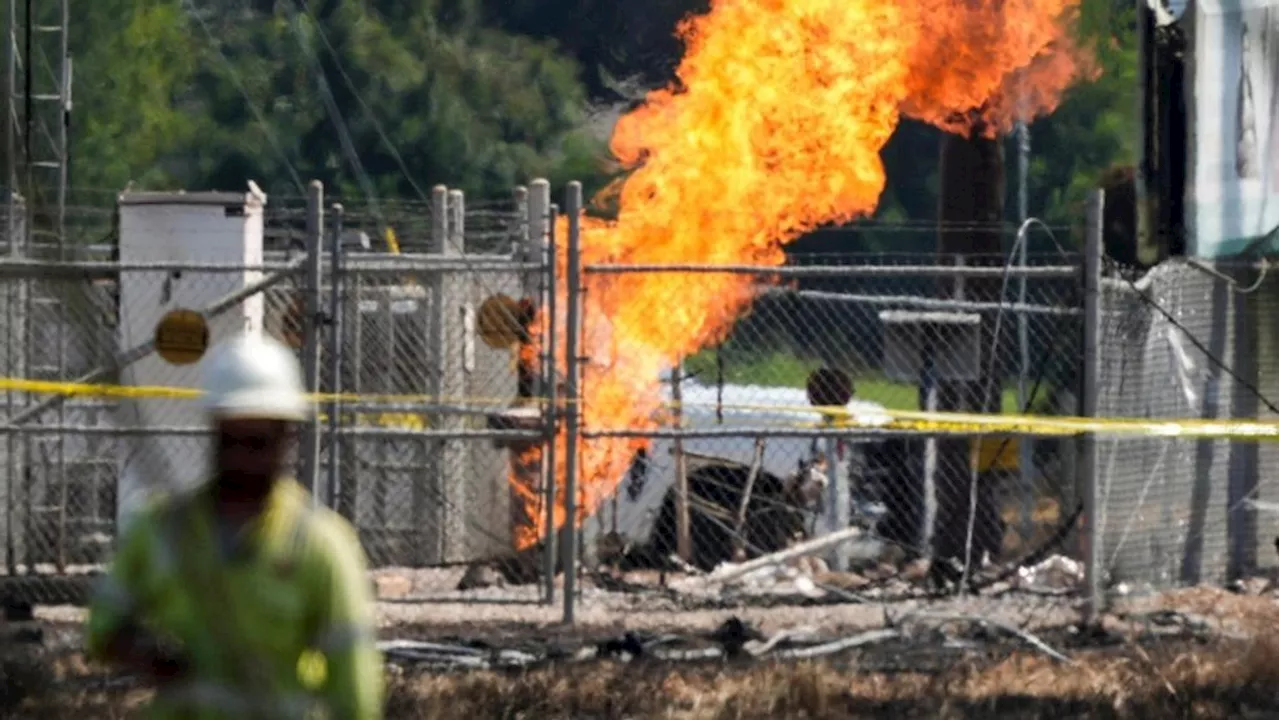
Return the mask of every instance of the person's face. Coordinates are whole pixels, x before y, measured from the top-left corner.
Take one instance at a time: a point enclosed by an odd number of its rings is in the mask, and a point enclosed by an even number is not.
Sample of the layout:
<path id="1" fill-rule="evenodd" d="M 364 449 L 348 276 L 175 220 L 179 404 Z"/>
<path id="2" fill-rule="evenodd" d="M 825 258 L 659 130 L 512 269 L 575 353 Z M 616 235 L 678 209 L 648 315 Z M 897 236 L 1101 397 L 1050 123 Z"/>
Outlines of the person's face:
<path id="1" fill-rule="evenodd" d="M 238 419 L 220 419 L 216 426 L 215 464 L 219 480 L 224 489 L 237 494 L 250 495 L 264 495 L 281 470 L 290 435 L 289 426 L 280 420 Z"/>

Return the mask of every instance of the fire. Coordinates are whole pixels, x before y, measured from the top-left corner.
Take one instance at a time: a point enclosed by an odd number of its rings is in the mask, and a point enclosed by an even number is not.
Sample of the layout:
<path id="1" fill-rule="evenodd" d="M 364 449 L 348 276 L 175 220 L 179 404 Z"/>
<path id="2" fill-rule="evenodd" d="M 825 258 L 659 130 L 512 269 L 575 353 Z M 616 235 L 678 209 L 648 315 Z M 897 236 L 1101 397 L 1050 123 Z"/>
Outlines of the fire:
<path id="1" fill-rule="evenodd" d="M 874 211 L 886 180 L 879 154 L 904 114 L 955 132 L 1003 132 L 1020 118 L 1052 112 L 1064 90 L 1090 67 L 1072 38 L 1069 25 L 1079 0 L 715 0 L 708 14 L 687 18 L 677 30 L 687 46 L 674 87 L 650 93 L 643 104 L 618 122 L 610 149 L 631 174 L 607 192 L 616 194 L 619 210 L 615 222 L 583 219 L 582 263 L 783 264 L 785 244 L 819 225 L 849 221 Z M 641 429 L 657 426 L 663 398 L 658 378 L 680 358 L 722 340 L 753 299 L 756 280 L 746 275 L 631 274 L 585 276 L 583 352 L 588 358 L 581 384 L 583 429 Z M 580 521 L 611 497 L 642 441 L 594 439 L 580 442 Z M 543 532 L 539 498 L 525 488 L 526 507 L 538 526 L 515 540 L 521 549 L 536 543 Z M 560 437 L 557 458 L 563 464 L 564 438 Z M 556 524 L 566 521 L 560 505 Z"/>

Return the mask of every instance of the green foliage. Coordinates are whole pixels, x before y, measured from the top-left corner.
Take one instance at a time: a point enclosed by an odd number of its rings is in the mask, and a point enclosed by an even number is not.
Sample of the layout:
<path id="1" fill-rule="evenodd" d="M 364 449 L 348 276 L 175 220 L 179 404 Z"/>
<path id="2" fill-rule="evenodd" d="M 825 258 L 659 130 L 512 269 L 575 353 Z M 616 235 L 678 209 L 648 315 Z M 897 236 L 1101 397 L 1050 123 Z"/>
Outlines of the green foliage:
<path id="1" fill-rule="evenodd" d="M 141 0 L 131 3 L 131 13 L 105 2 L 81 3 L 73 17 L 74 77 L 73 163 L 75 184 L 80 187 L 119 190 L 131 179 L 143 184 L 168 184 L 174 180 L 173 166 L 166 163 L 166 150 L 183 145 L 197 135 L 199 125 L 178 101 L 177 91 L 191 80 L 198 60 L 191 52 L 185 18 L 177 4 L 163 0 Z"/>
<path id="2" fill-rule="evenodd" d="M 608 180 L 605 140 L 590 118 L 593 109 L 632 101 L 640 90 L 671 81 L 682 48 L 673 31 L 681 16 L 705 10 L 709 0 L 659 0 L 647 3 L 583 0 L 73 0 L 71 45 L 75 63 L 75 106 L 72 135 L 73 185 L 115 191 L 132 180 L 136 186 L 240 189 L 250 177 L 273 194 L 299 195 L 299 182 L 317 177 L 346 197 L 414 198 L 431 184 L 444 183 L 481 196 L 505 196 L 513 185 L 540 174 L 558 184 L 577 177 L 592 191 Z M 1057 112 L 1032 127 L 1031 211 L 1056 225 L 1073 221 L 1084 192 L 1110 166 L 1132 162 L 1135 153 L 1136 59 L 1133 4 L 1111 0 L 1083 0 L 1078 32 L 1097 52 L 1102 74 L 1070 92 Z M 906 120 L 883 152 L 889 178 L 877 216 L 884 221 L 924 223 L 936 216 L 938 131 Z M 933 244 L 931 233 L 869 230 L 806 240 L 808 250 L 927 251 Z M 41 18 L 54 12 L 57 5 L 37 3 Z"/>
<path id="3" fill-rule="evenodd" d="M 596 187 L 602 180 L 604 140 L 587 131 L 588 96 L 575 59 L 561 52 L 554 40 L 512 34 L 483 22 L 481 3 L 463 0 L 367 1 L 359 0 L 293 0 L 215 3 L 195 0 L 82 0 L 72 3 L 76 104 L 72 147 L 76 186 L 117 190 L 132 180 L 136 187 L 242 188 L 252 178 L 273 194 L 299 195 L 301 182 L 316 177 L 344 196 L 413 197 L 431 184 L 442 183 L 484 196 L 505 195 L 517 184 L 539 174 L 562 181 L 574 176 Z"/>
<path id="4" fill-rule="evenodd" d="M 1031 126 L 1033 157 L 1030 169 L 1031 208 L 1050 224 L 1073 224 L 1081 215 L 1085 192 L 1096 186 L 1103 174 L 1112 167 L 1131 164 L 1135 161 L 1139 139 L 1137 110 L 1138 84 L 1138 58 L 1135 9 L 1132 3 L 1122 3 L 1115 0 L 1083 0 L 1078 27 L 1079 36 L 1094 52 L 1100 73 L 1095 81 L 1082 83 L 1070 90 L 1057 112 Z"/>

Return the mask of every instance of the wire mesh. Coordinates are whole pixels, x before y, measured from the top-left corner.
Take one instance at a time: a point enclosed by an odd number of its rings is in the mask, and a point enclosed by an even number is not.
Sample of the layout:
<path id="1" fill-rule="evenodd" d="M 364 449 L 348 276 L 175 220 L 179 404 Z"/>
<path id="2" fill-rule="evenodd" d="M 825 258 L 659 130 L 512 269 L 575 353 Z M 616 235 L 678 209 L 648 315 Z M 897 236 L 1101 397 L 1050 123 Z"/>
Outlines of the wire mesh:
<path id="1" fill-rule="evenodd" d="M 342 424 L 405 431 L 400 437 L 344 439 L 341 506 L 354 520 L 365 539 L 373 564 L 429 565 L 501 555 L 512 547 L 507 449 L 485 434 L 491 416 L 502 412 L 518 396 L 520 374 L 514 348 L 489 346 L 479 334 L 477 324 L 495 320 L 478 317 L 485 300 L 496 295 L 522 297 L 520 274 L 506 271 L 365 275 L 356 270 L 342 274 L 341 384 L 337 386 L 326 376 L 323 385 L 352 395 L 355 401 L 343 404 Z M 518 331 L 520 319 L 498 304 L 498 324 Z M 413 436 L 417 431 L 477 434 L 477 438 Z"/>
<path id="2" fill-rule="evenodd" d="M 1073 255 L 1032 256 L 1027 272 L 1007 268 L 1003 258 L 795 253 L 784 267 L 582 268 L 581 433 L 578 446 L 581 549 L 586 561 L 628 568 L 701 568 L 768 555 L 852 527 L 856 537 L 811 567 L 905 578 L 917 559 L 951 559 L 943 576 L 1057 554 L 1073 555 L 1081 502 L 1074 437 L 940 436 L 923 424 L 913 432 L 870 429 L 885 411 L 926 409 L 1069 416 L 1079 411 L 1082 299 Z M 275 269 L 292 262 L 275 283 L 223 307 L 210 326 L 216 338 L 259 316 L 266 331 L 299 348 L 308 332 L 320 336 L 320 391 L 343 393 L 323 402 L 317 492 L 356 525 L 374 568 L 429 567 L 523 558 L 522 582 L 535 580 L 548 518 L 544 495 L 555 475 L 542 456 L 549 425 L 542 353 L 565 347 L 566 302 L 549 291 L 551 269 L 524 261 L 532 217 L 518 201 L 462 206 L 460 196 L 443 207 L 347 212 L 342 228 L 368 232 L 394 224 L 401 254 L 349 249 L 342 264 L 323 258 L 319 306 L 337 315 L 309 317 L 304 309 L 305 215 L 288 202 L 267 220 L 267 257 Z M 28 386 L 8 386 L 3 410 L 0 573 L 58 579 L 98 567 L 109 555 L 120 518 L 156 494 L 202 482 L 209 454 L 203 418 L 192 398 L 58 395 Z M 1166 263 L 1143 277 L 1112 267 L 1103 286 L 1101 415 L 1275 419 L 1275 276 L 1252 265 Z M 84 213 L 83 244 L 37 268 L 0 260 L 0 361 L 6 379 L 194 386 L 194 366 L 174 365 L 144 350 L 162 313 L 179 305 L 200 309 L 264 275 L 263 269 L 175 265 L 161 269 L 119 264 L 113 243 L 114 217 L 93 209 Z M 1114 437 L 1099 442 L 1100 534 L 1110 584 L 1173 585 L 1229 579 L 1273 563 L 1276 446 L 1265 443 Z M 52 246 L 4 243 L 6 258 L 55 258 Z M 553 333 L 533 338 L 540 302 L 559 302 Z M 842 428 L 812 405 L 844 405 L 862 425 Z M 601 226 L 583 227 L 583 242 L 607 247 Z"/>
<path id="3" fill-rule="evenodd" d="M 813 404 L 843 406 L 868 422 L 886 410 L 928 409 L 1075 414 L 1071 390 L 1078 381 L 1079 291 L 1075 278 L 1030 277 L 1022 294 L 1016 272 L 1000 269 L 976 279 L 952 258 L 933 255 L 797 256 L 788 259 L 796 277 L 774 280 L 770 268 L 659 273 L 586 268 L 583 404 L 584 432 L 583 502 L 597 513 L 585 530 L 601 553 L 631 565 L 665 565 L 674 554 L 705 571 L 730 561 L 757 557 L 852 525 L 865 531 L 849 547 L 827 554 L 827 564 L 863 568 L 888 562 L 901 569 L 919 557 L 954 558 L 963 567 L 1018 559 L 1060 532 L 1077 505 L 1072 441 L 1052 438 L 962 437 L 833 428 Z M 679 372 L 665 370 L 689 343 L 681 331 L 715 339 L 685 356 Z M 1075 257 L 1032 258 L 1031 264 L 1072 268 Z M 640 369 L 665 368 L 648 378 L 637 377 Z M 629 395 L 615 388 L 620 374 L 629 385 Z"/>
<path id="4" fill-rule="evenodd" d="M 202 273 L 195 265 L 186 270 L 98 272 L 79 278 L 26 277 L 9 273 L 0 282 L 0 311 L 6 342 L 4 378 L 48 382 L 48 386 L 11 386 L 6 394 L 4 451 L 5 564 L 10 573 L 64 571 L 70 566 L 97 564 L 110 551 L 118 519 L 126 517 L 158 493 L 183 492 L 204 481 L 208 466 L 207 430 L 199 405 L 189 395 L 133 397 L 107 391 L 85 392 L 61 385 L 91 379 L 94 385 L 192 388 L 196 384 L 194 364 L 176 364 L 144 350 L 153 339 L 155 326 L 172 309 L 201 310 L 245 286 L 245 271 Z M 299 328 L 291 312 L 298 277 L 292 274 L 261 293 L 211 313 L 207 323 L 214 338 L 239 331 L 256 313 L 269 333 L 295 343 Z"/>
<path id="5" fill-rule="evenodd" d="M 466 564 L 510 556 L 518 523 L 511 484 L 525 482 L 534 493 L 540 469 L 520 473 L 510 459 L 540 438 L 541 421 L 513 429 L 494 422 L 521 395 L 538 415 L 531 369 L 517 360 L 532 317 L 522 299 L 546 284 L 535 264 L 516 262 L 510 251 L 529 225 L 510 201 L 463 211 L 460 197 L 457 209 L 471 231 L 452 218 L 444 225 L 450 244 L 432 236 L 424 256 L 411 239 L 394 254 L 348 247 L 336 265 L 324 241 L 319 306 L 338 315 L 310 316 L 306 310 L 307 217 L 297 203 L 280 202 L 265 223 L 266 266 L 119 263 L 113 216 L 99 213 L 105 242 L 56 251 L 25 240 L 19 226 L 0 263 L 0 330 L 5 340 L 0 359 L 6 384 L 0 452 L 0 574 L 23 583 L 6 585 L 3 594 L 40 602 L 77 596 L 49 592 L 64 579 L 97 571 L 110 555 L 119 525 L 141 506 L 165 494 L 184 492 L 205 481 L 210 465 L 208 423 L 190 392 L 135 397 L 116 392 L 78 390 L 56 384 L 86 382 L 114 387 L 195 388 L 198 366 L 160 357 L 150 345 L 161 316 L 174 309 L 205 310 L 213 340 L 257 326 L 302 352 L 309 333 L 319 337 L 320 392 L 343 395 L 321 403 L 319 483 L 299 474 L 323 499 L 334 476 L 334 507 L 355 523 L 373 568 Z M 413 207 L 402 216 L 345 214 L 343 230 L 369 231 L 391 217 L 405 238 L 438 230 L 430 213 L 411 222 Z M 480 256 L 468 246 L 499 232 L 507 239 L 505 255 Z M 261 291 L 244 292 L 271 271 L 276 273 Z"/>
<path id="6" fill-rule="evenodd" d="M 1275 337 L 1277 285 L 1274 267 L 1245 261 L 1204 262 L 1169 260 L 1144 274 L 1113 265 L 1104 284 L 1104 324 L 1101 335 L 1105 351 L 1100 394 L 1100 413 L 1145 418 L 1259 419 L 1277 422 Z M 1277 446 L 1273 443 L 1147 437 L 1138 439 L 1106 439 L 1099 442 L 1099 484 L 1103 501 L 1098 520 L 1105 572 L 1113 586 L 1131 589 L 1222 583 L 1275 567 L 1275 517 L 1277 462 Z"/>

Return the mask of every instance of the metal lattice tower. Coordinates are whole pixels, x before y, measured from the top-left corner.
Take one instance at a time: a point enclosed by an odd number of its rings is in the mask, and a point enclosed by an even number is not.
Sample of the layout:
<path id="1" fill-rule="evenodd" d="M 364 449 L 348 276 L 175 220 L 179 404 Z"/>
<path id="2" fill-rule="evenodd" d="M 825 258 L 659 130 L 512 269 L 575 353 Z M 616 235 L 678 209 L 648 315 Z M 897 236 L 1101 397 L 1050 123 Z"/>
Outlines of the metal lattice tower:
<path id="1" fill-rule="evenodd" d="M 69 0 L 37 3 L 33 0 L 8 0 L 6 163 L 8 253 L 12 257 L 72 259 L 67 217 L 72 68 L 69 47 Z M 53 561 L 61 571 L 68 560 L 67 526 L 68 486 L 67 450 L 60 435 L 5 441 L 8 488 L 30 507 L 30 522 L 57 526 L 57 543 L 49 555 L 38 556 L 18 547 L 24 530 L 6 521 L 6 555 L 12 573 L 15 555 L 21 555 L 27 564 Z M 21 279 L 6 290 L 6 375 L 54 380 L 67 378 L 69 327 L 66 300 L 56 284 Z M 17 405 L 26 405 L 32 400 L 20 393 L 9 393 L 6 402 L 10 416 Z M 55 423 L 66 424 L 66 403 L 58 403 Z M 15 478 L 23 478 L 22 490 L 16 490 Z M 20 499 L 11 495 L 6 501 L 11 506 Z"/>
<path id="2" fill-rule="evenodd" d="M 67 255 L 66 213 L 69 165 L 69 131 L 71 112 L 72 61 L 69 50 L 69 0 L 60 0 L 56 3 L 37 3 L 33 0 L 8 0 L 9 38 L 8 58 L 8 184 L 25 201 L 28 219 L 25 246 L 32 251 L 61 258 Z"/>

